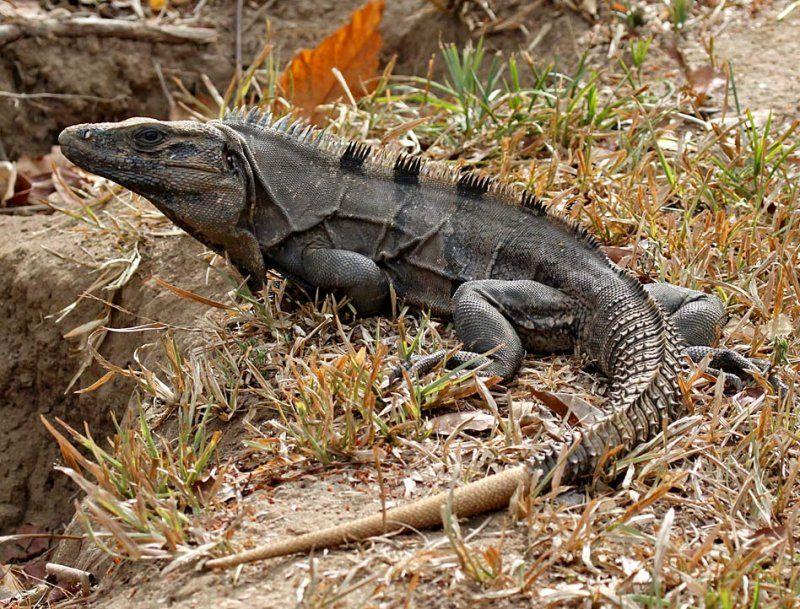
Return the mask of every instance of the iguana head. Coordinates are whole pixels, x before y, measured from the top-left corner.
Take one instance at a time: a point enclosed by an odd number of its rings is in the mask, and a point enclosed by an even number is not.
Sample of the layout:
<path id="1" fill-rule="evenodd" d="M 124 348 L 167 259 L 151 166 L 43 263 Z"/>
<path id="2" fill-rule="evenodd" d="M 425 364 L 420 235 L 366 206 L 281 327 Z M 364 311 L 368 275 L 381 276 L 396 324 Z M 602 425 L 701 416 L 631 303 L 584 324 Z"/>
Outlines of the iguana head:
<path id="1" fill-rule="evenodd" d="M 249 189 L 247 161 L 242 153 L 240 139 L 213 125 L 190 121 L 165 122 L 146 118 L 133 118 L 119 123 L 82 124 L 67 128 L 59 135 L 59 143 L 65 156 L 81 168 L 114 181 L 147 198 L 169 216 L 205 233 L 237 219 L 246 207 Z"/>

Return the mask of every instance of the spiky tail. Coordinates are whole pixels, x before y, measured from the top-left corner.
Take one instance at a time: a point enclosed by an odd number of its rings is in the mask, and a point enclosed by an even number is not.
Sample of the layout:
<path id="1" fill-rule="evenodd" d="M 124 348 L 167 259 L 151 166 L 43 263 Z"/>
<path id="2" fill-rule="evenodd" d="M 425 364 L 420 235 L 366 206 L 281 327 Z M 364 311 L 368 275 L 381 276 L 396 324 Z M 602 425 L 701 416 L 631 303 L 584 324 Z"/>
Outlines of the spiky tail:
<path id="1" fill-rule="evenodd" d="M 611 396 L 615 409 L 607 416 L 581 432 L 581 438 L 571 451 L 563 451 L 563 446 L 553 445 L 539 458 L 448 492 L 442 492 L 387 511 L 298 536 L 280 540 L 243 552 L 207 561 L 204 568 L 223 569 L 244 563 L 341 545 L 400 530 L 433 528 L 442 524 L 442 509 L 450 500 L 453 512 L 460 517 L 469 517 L 503 508 L 508 505 L 517 488 L 530 480 L 537 470 L 542 478 L 551 474 L 557 466 L 560 453 L 568 455 L 561 482 L 569 483 L 592 474 L 610 449 L 621 446 L 623 450 L 614 452 L 621 456 L 636 445 L 649 439 L 659 432 L 664 420 L 671 421 L 677 414 L 681 401 L 677 377 L 680 371 L 680 346 L 675 331 L 652 300 L 639 288 L 634 291 L 630 306 L 617 307 L 609 319 L 612 329 L 625 313 L 627 324 L 614 330 L 611 351 L 620 354 L 614 368 L 625 372 L 615 375 Z"/>

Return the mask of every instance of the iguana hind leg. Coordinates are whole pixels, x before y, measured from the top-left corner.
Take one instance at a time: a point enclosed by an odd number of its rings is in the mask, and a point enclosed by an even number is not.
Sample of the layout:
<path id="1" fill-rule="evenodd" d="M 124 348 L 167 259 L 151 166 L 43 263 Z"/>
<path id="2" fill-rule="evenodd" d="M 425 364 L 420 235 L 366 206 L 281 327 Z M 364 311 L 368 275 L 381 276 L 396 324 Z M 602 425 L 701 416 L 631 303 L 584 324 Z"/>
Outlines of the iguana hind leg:
<path id="1" fill-rule="evenodd" d="M 572 349 L 574 335 L 575 313 L 579 308 L 575 302 L 560 291 L 534 281 L 477 280 L 464 283 L 455 292 L 452 299 L 453 320 L 456 333 L 466 350 L 455 353 L 446 361 L 449 369 L 468 363 L 470 368 L 482 366 L 482 374 L 500 376 L 507 381 L 515 375 L 520 366 L 527 347 L 539 352 L 554 352 Z M 446 356 L 445 350 L 417 359 L 411 369 L 412 373 L 421 374 L 431 369 Z"/>
<path id="2" fill-rule="evenodd" d="M 670 314 L 680 337 L 690 346 L 684 351 L 695 363 L 710 355 L 709 371 L 716 374 L 724 370 L 728 383 L 735 389 L 740 389 L 745 381 L 751 381 L 753 373 L 768 374 L 768 364 L 762 360 L 749 359 L 730 349 L 712 347 L 727 317 L 722 301 L 715 296 L 687 288 L 666 283 L 655 283 L 644 286 L 651 296 Z M 780 389 L 780 382 L 770 377 L 773 386 Z"/>
<path id="3" fill-rule="evenodd" d="M 720 330 L 727 318 L 724 306 L 720 299 L 713 295 L 683 287 L 661 282 L 644 285 L 646 290 L 662 307 L 666 312 L 670 314 L 680 337 L 690 346 L 709 346 L 715 341 Z"/>

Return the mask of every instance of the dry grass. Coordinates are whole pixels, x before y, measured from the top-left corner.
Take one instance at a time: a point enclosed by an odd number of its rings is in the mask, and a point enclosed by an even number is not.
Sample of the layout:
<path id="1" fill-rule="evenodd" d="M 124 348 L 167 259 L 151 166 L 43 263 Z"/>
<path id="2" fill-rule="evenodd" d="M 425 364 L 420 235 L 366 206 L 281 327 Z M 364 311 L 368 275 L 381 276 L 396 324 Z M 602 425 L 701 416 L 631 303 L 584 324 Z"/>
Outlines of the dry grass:
<path id="1" fill-rule="evenodd" d="M 365 563 L 306 573 L 297 595 L 307 607 L 350 606 L 357 598 L 372 607 L 414 598 L 434 605 L 442 589 L 453 602 L 518 603 L 530 597 L 543 606 L 791 607 L 800 592 L 800 555 L 798 551 L 798 403 L 794 381 L 798 364 L 800 216 L 797 126 L 758 121 L 737 106 L 732 80 L 711 119 L 692 90 L 679 90 L 641 77 L 648 48 L 642 42 L 631 44 L 630 62 L 598 74 L 583 64 L 569 76 L 534 64 L 525 55 L 505 61 L 485 57 L 482 48 L 443 51 L 450 76 L 447 82 L 385 74 L 374 94 L 357 105 L 335 105 L 332 131 L 478 167 L 528 186 L 554 208 L 590 227 L 618 258 L 648 280 L 659 279 L 717 293 L 728 303 L 732 316 L 722 342 L 751 356 L 767 357 L 780 367 L 790 390 L 782 399 L 761 385 L 727 397 L 721 382 L 698 370 L 687 381 L 693 409 L 650 444 L 638 448 L 617 467 L 621 477 L 612 489 L 599 479 L 588 490 L 529 498 L 520 508 L 521 517 L 501 531 L 491 527 L 473 539 L 450 517 L 441 541 L 378 551 L 389 566 L 377 573 Z M 227 496 L 250 492 L 243 479 L 217 464 L 253 460 L 262 479 L 347 463 L 379 472 L 381 488 L 402 486 L 395 465 L 413 465 L 428 477 L 473 479 L 515 460 L 564 433 L 567 425 L 531 396 L 531 388 L 577 393 L 596 404 L 597 383 L 574 358 L 528 358 L 517 383 L 504 390 L 437 371 L 419 382 L 388 383 L 387 376 L 404 354 L 457 346 L 444 322 L 401 310 L 394 318 L 356 320 L 347 306 L 329 297 L 308 302 L 274 277 L 260 299 L 236 285 L 219 309 L 205 346 L 185 354 L 167 337 L 162 369 L 108 367 L 137 381 L 142 414 L 137 427 L 122 427 L 107 449 L 87 432 L 56 432 L 71 472 L 87 493 L 82 516 L 98 542 L 124 558 L 177 556 L 206 541 L 237 545 L 235 510 L 213 496 L 223 486 Z M 116 191 L 118 226 L 135 228 L 129 247 L 170 230 L 143 202 Z M 440 413 L 482 409 L 495 416 L 495 426 L 476 432 L 464 418 L 445 435 L 432 433 L 430 421 Z M 258 66 L 235 99 L 268 103 L 273 73 Z M 231 426 L 243 422 L 247 438 L 219 452 L 217 431 Z M 89 177 L 78 208 L 84 214 L 105 183 Z M 150 430 L 161 421 L 173 422 L 161 439 Z M 677 29 L 682 8 L 673 2 Z"/>

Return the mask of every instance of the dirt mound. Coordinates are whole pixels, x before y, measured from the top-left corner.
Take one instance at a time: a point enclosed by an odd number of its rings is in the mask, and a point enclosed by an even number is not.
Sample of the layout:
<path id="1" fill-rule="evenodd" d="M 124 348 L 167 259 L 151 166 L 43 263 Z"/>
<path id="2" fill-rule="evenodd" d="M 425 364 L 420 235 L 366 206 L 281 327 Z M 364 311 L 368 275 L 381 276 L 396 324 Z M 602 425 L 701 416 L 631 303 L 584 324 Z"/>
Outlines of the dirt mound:
<path id="1" fill-rule="evenodd" d="M 58 448 L 39 421 L 40 414 L 52 420 L 58 417 L 80 428 L 85 420 L 99 439 L 111 429 L 110 412 L 121 413 L 127 405 L 130 389 L 124 381 L 112 381 L 91 394 L 79 395 L 73 391 L 94 381 L 103 373 L 95 365 L 86 370 L 70 392 L 64 392 L 80 364 L 75 341 L 63 340 L 64 333 L 98 317 L 103 304 L 86 300 L 59 325 L 48 317 L 74 301 L 97 278 L 97 271 L 76 261 L 91 259 L 87 252 L 114 247 L 113 243 L 90 243 L 62 216 L 39 216 L 27 218 L 6 218 L 0 226 L 0 281 L 4 294 L 0 312 L 0 342 L 4 356 L 0 360 L 0 418 L 3 422 L 0 450 L 0 534 L 11 531 L 24 522 L 43 528 L 55 528 L 68 520 L 72 512 L 74 490 L 65 477 L 51 468 L 58 457 Z M 202 315 L 203 309 L 187 304 L 153 285 L 150 279 L 154 274 L 184 286 L 204 286 L 204 265 L 195 258 L 203 249 L 187 236 L 147 245 L 151 251 L 133 279 L 113 297 L 120 310 L 112 310 L 107 326 L 119 328 L 137 325 L 143 319 L 176 323 Z M 147 333 L 110 333 L 106 337 L 99 350 L 106 358 L 122 366 L 129 363 L 136 347 L 150 339 Z M 135 318 L 122 310 L 137 311 Z"/>

